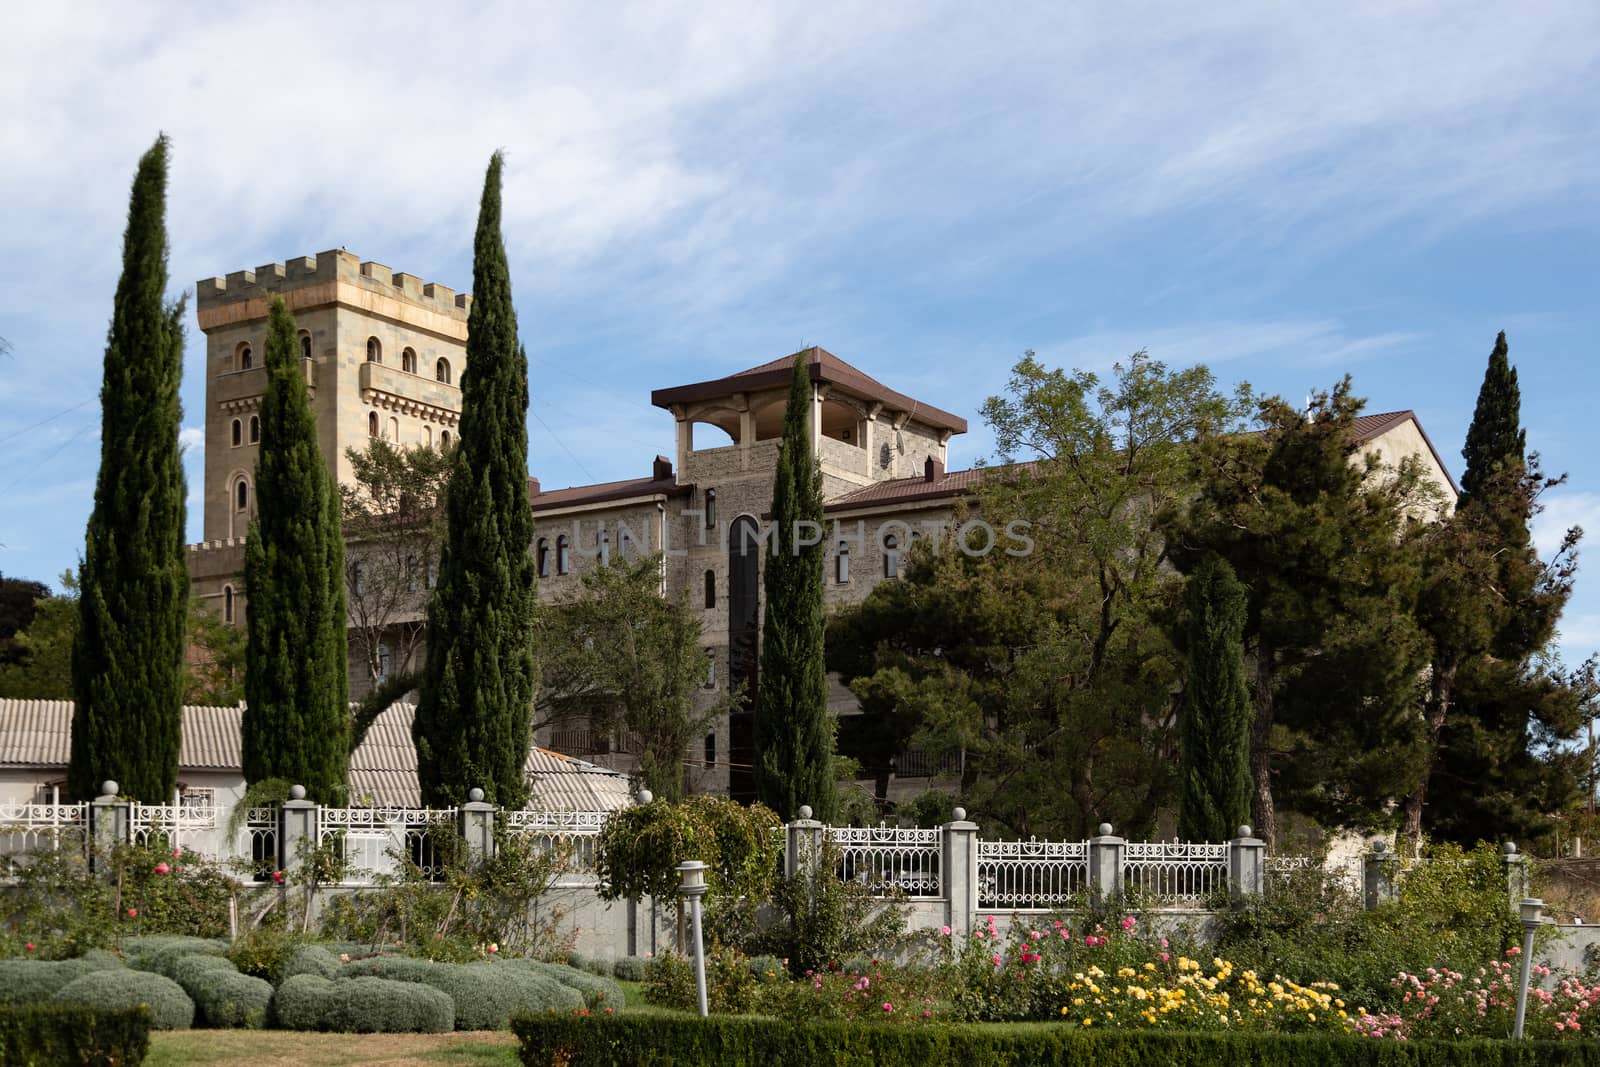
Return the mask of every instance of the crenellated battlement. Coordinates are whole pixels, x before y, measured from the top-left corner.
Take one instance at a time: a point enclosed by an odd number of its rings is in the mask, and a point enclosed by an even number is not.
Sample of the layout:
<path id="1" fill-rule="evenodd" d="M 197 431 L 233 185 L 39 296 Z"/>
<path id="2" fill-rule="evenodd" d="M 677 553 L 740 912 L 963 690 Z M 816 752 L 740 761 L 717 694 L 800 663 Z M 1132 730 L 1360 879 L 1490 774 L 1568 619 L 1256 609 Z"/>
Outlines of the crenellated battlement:
<path id="1" fill-rule="evenodd" d="M 185 545 L 190 554 L 195 554 L 243 548 L 247 540 L 244 536 L 219 539 L 214 539 Z"/>
<path id="2" fill-rule="evenodd" d="M 471 296 L 437 283 L 425 282 L 415 275 L 393 271 L 388 266 L 374 261 L 361 261 L 356 254 L 340 249 L 291 259 L 285 263 L 271 263 L 196 282 L 197 306 L 201 311 L 246 302 L 316 285 L 329 285 L 328 298 L 333 300 L 340 285 L 398 299 L 463 322 L 470 309 Z"/>

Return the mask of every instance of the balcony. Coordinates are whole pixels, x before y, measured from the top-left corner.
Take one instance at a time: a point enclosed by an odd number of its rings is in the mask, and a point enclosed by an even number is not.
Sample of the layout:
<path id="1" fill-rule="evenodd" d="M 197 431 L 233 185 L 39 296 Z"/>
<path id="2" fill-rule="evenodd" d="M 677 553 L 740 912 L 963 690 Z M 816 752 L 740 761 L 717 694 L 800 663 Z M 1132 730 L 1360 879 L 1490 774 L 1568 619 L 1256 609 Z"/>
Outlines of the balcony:
<path id="1" fill-rule="evenodd" d="M 416 374 L 407 373 L 396 368 L 373 362 L 363 362 L 360 368 L 359 385 L 363 398 L 384 406 L 414 405 L 458 415 L 460 411 L 461 395 L 458 387 Z"/>

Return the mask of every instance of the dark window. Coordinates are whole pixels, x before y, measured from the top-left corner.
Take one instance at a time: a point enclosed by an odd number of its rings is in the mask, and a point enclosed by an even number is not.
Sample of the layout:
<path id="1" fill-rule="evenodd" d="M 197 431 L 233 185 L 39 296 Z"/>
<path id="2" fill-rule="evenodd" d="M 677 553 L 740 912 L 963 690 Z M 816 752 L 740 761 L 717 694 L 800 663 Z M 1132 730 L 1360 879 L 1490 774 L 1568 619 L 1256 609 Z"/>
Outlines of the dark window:
<path id="1" fill-rule="evenodd" d="M 309 333 L 300 333 L 300 341 L 301 353 L 303 359 L 312 359 L 312 340 Z"/>
<path id="2" fill-rule="evenodd" d="M 417 588 L 416 573 L 416 558 L 413 556 L 406 557 L 404 566 L 406 583 L 408 592 L 415 592 Z"/>
<path id="3" fill-rule="evenodd" d="M 368 362 L 381 363 L 381 344 L 375 336 L 369 338 L 366 345 L 366 358 Z"/>
<path id="4" fill-rule="evenodd" d="M 379 417 L 376 412 L 369 412 L 368 426 L 369 432 L 369 437 L 378 438 L 380 431 Z"/>
<path id="5" fill-rule="evenodd" d="M 713 732 L 707 734 L 704 741 L 704 761 L 706 765 L 715 765 L 716 761 L 716 734 Z"/>
<path id="6" fill-rule="evenodd" d="M 716 489 L 708 488 L 705 492 L 705 529 L 716 529 Z"/>
<path id="7" fill-rule="evenodd" d="M 611 540 L 609 531 L 603 528 L 598 531 L 597 537 L 598 543 L 598 558 L 601 565 L 608 565 L 610 561 Z"/>
<path id="8" fill-rule="evenodd" d="M 893 533 L 882 538 L 884 577 L 892 579 L 898 577 L 898 538 Z"/>
<path id="9" fill-rule="evenodd" d="M 714 570 L 707 569 L 704 573 L 704 608 L 709 609 L 716 607 L 716 583 Z"/>
<path id="10" fill-rule="evenodd" d="M 440 445 L 441 449 L 447 449 L 451 443 L 451 434 L 447 429 L 440 432 Z"/>
<path id="11" fill-rule="evenodd" d="M 441 357 L 436 361 L 435 370 L 435 376 L 437 381 L 442 383 L 451 384 L 451 368 L 448 360 Z"/>
<path id="12" fill-rule="evenodd" d="M 247 510 L 249 498 L 249 492 L 247 480 L 241 479 L 236 486 L 236 506 L 239 511 Z"/>
<path id="13" fill-rule="evenodd" d="M 417 369 L 417 357 L 415 352 L 412 348 L 408 347 L 402 351 L 402 370 L 407 373 L 415 374 Z"/>
<path id="14" fill-rule="evenodd" d="M 240 419 L 234 419 L 232 422 L 231 432 L 232 436 L 232 445 L 237 447 L 242 444 L 242 424 Z"/>
<path id="15" fill-rule="evenodd" d="M 836 580 L 838 584 L 847 584 L 850 578 L 849 571 L 850 562 L 848 542 L 840 541 L 838 545 L 838 552 L 836 562 Z"/>
<path id="16" fill-rule="evenodd" d="M 713 689 L 716 685 L 716 653 L 714 649 L 705 649 L 706 671 L 704 683 L 704 688 Z"/>
<path id="17" fill-rule="evenodd" d="M 565 534 L 557 537 L 556 554 L 557 575 L 563 575 L 569 573 L 570 567 L 570 540 Z"/>
<path id="18" fill-rule="evenodd" d="M 252 368 L 253 364 L 253 353 L 250 345 L 246 344 L 239 347 L 238 352 L 238 368 L 241 370 L 248 370 Z"/>
<path id="19" fill-rule="evenodd" d="M 537 540 L 536 547 L 536 572 L 538 577 L 544 578 L 549 576 L 549 546 L 548 539 L 542 537 Z"/>
<path id="20" fill-rule="evenodd" d="M 356 561 L 352 567 L 352 586 L 354 594 L 358 596 L 363 595 L 365 591 L 364 582 L 364 564 L 360 561 Z"/>
<path id="21" fill-rule="evenodd" d="M 234 623 L 235 619 L 235 606 L 234 591 L 231 585 L 224 586 L 224 599 L 223 614 L 224 622 L 230 624 Z"/>
<path id="22" fill-rule="evenodd" d="M 261 429 L 260 417 L 256 415 L 250 416 L 250 425 L 249 438 L 251 443 L 257 443 L 260 441 Z"/>

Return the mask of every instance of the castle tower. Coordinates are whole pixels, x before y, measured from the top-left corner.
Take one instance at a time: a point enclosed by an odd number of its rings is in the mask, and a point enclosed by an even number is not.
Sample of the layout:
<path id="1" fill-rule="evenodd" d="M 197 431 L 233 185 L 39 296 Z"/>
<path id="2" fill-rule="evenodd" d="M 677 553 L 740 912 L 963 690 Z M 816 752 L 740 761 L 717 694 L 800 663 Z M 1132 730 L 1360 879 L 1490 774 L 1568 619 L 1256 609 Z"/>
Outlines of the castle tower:
<path id="1" fill-rule="evenodd" d="M 264 352 L 269 298 L 281 294 L 295 317 L 320 448 L 334 478 L 346 485 L 354 478 L 345 449 L 364 449 L 371 438 L 380 437 L 408 446 L 438 446 L 456 437 L 461 405 L 459 383 L 464 366 L 470 296 L 337 250 L 197 282 L 197 313 L 206 341 L 205 459 L 203 498 L 204 543 L 191 558 L 191 575 L 196 594 L 217 600 L 218 612 L 230 621 L 238 621 L 236 576 L 243 563 L 239 549 L 255 506 L 254 475 L 259 446 L 259 409 L 265 386 Z"/>

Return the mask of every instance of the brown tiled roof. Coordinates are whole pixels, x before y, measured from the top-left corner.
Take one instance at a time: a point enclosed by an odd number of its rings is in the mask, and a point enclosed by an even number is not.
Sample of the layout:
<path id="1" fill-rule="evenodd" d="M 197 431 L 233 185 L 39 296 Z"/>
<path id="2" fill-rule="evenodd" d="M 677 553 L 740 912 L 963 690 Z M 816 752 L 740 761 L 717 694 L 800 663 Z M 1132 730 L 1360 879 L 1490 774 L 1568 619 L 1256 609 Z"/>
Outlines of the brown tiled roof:
<path id="1" fill-rule="evenodd" d="M 380 715 L 350 759 L 351 796 L 358 799 L 366 795 L 387 806 L 416 806 L 421 802 L 416 777 L 416 754 L 410 731 L 415 706 L 398 702 Z M 628 777 L 537 746 L 530 752 L 525 769 L 538 807 L 548 810 L 616 810 L 632 803 Z M 28 700 L 0 698 L 0 766 L 64 769 L 69 759 L 73 702 L 64 700 Z M 179 763 L 180 769 L 242 772 L 240 733 L 241 707 L 185 706 Z"/>
<path id="2" fill-rule="evenodd" d="M 535 512 L 570 506 L 604 502 L 658 494 L 673 496 L 690 494 L 693 490 L 692 483 L 680 483 L 675 479 L 660 479 L 646 477 L 545 491 L 537 488 L 537 482 L 530 479 L 531 506 Z"/>
<path id="3" fill-rule="evenodd" d="M 911 413 L 919 422 L 956 433 L 967 432 L 966 420 L 893 390 L 826 350 L 815 346 L 720 379 L 655 390 L 650 394 L 653 405 L 665 408 L 677 403 L 693 402 L 732 394 L 786 386 L 791 379 L 792 367 L 796 356 L 804 355 L 811 380 L 832 384 L 865 399 L 879 401 L 894 409 Z"/>
<path id="4" fill-rule="evenodd" d="M 1031 461 L 1018 465 L 1005 465 L 948 472 L 931 482 L 923 476 L 890 480 L 876 483 L 825 503 L 825 512 L 845 511 L 887 504 L 900 504 L 955 497 L 974 491 L 987 474 L 1020 469 L 1030 470 L 1037 465 Z M 1407 421 L 1414 421 L 1436 462 L 1453 488 L 1459 491 L 1431 441 L 1412 410 L 1408 410 L 1360 416 L 1354 422 L 1357 439 L 1362 442 L 1369 442 Z"/>

